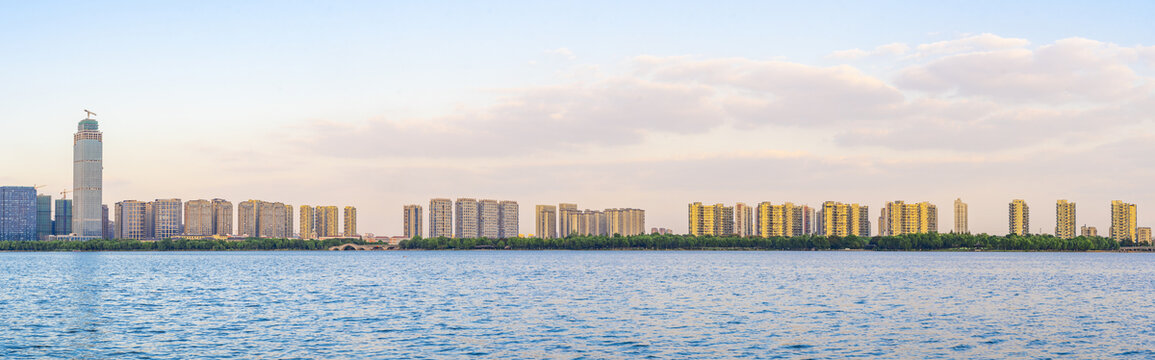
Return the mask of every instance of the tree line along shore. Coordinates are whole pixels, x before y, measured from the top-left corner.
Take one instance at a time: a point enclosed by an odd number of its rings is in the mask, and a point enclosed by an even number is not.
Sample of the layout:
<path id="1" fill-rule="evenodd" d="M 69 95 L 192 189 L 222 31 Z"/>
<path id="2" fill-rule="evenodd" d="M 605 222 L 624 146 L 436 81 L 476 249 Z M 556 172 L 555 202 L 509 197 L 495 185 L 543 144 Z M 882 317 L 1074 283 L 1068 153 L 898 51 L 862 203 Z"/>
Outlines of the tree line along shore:
<path id="1" fill-rule="evenodd" d="M 929 233 L 892 236 L 860 237 L 807 236 L 762 238 L 754 237 L 667 235 L 603 236 L 573 236 L 561 238 L 517 238 L 499 239 L 477 238 L 415 238 L 401 241 L 398 248 L 410 250 L 464 250 L 487 249 L 536 250 L 843 250 L 912 251 L 954 250 L 1019 251 L 1090 251 L 1119 250 L 1121 243 L 1108 238 L 1098 237 L 1080 237 L 1065 239 L 1049 235 L 1001 236 L 982 234 L 946 234 Z M 243 240 L 191 239 L 168 239 L 151 241 L 129 240 L 51 241 L 0 241 L 0 251 L 234 251 L 257 250 L 326 250 L 344 244 L 367 245 L 362 239 L 334 239 L 316 240 L 252 238 Z"/>

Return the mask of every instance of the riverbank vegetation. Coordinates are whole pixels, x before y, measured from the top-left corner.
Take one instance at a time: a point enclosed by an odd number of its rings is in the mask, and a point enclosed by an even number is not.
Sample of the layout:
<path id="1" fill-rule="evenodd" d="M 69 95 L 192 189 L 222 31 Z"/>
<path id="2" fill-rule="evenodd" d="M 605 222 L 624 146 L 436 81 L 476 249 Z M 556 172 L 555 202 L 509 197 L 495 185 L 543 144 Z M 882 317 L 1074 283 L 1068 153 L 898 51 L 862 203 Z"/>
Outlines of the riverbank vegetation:
<path id="1" fill-rule="evenodd" d="M 1071 251 L 1116 250 L 1120 245 L 1114 240 L 1101 237 L 1079 237 L 1071 239 L 1064 239 L 1049 235 L 1001 236 L 982 234 L 942 234 L 930 233 L 880 237 L 860 237 L 808 236 L 763 238 L 759 237 L 736 237 L 673 235 L 599 236 L 574 236 L 550 239 L 534 238 L 518 238 L 502 239 L 414 238 L 400 242 L 400 248 L 434 250 L 448 249 L 593 250 L 631 249 L 638 250 L 820 250 L 854 249 L 867 250 L 951 250 Z"/>
<path id="2" fill-rule="evenodd" d="M 365 244 L 359 239 L 333 239 L 317 240 L 283 239 L 250 238 L 242 240 L 228 240 L 208 239 L 202 240 L 168 239 L 152 241 L 142 240 L 99 240 L 77 241 L 0 241 L 0 251 L 219 251 L 242 250 L 325 250 L 334 246 L 351 243 L 358 244 Z"/>

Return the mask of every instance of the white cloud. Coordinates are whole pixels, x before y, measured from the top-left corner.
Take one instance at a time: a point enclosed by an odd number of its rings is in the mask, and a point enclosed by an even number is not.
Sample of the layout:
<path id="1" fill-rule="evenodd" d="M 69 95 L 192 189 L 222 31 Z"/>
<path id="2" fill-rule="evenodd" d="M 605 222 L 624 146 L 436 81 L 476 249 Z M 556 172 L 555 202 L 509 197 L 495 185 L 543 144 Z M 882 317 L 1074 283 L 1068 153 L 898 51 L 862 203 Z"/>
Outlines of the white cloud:
<path id="1" fill-rule="evenodd" d="M 1022 48 L 1030 44 L 1029 40 L 1014 38 L 1006 38 L 987 33 L 958 39 L 943 41 L 927 44 L 921 44 L 916 48 L 919 55 L 938 55 L 982 51 Z"/>
<path id="2" fill-rule="evenodd" d="M 906 53 L 910 50 L 909 46 L 903 43 L 896 43 L 898 42 L 878 46 L 871 51 L 867 51 L 857 48 L 853 49 L 836 51 L 827 56 L 827 58 L 834 59 L 853 60 L 873 56 L 889 56 L 902 55 Z"/>
<path id="3" fill-rule="evenodd" d="M 546 54 L 559 56 L 569 60 L 573 60 L 577 58 L 574 53 L 568 48 L 564 47 L 545 51 Z"/>

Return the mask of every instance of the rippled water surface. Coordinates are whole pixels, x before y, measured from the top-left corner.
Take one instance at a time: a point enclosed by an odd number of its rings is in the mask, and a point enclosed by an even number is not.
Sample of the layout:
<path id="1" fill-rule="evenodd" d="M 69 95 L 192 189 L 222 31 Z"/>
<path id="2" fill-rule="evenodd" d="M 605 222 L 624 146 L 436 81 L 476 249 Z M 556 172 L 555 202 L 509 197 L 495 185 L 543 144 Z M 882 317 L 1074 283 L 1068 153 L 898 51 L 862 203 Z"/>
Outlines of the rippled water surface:
<path id="1" fill-rule="evenodd" d="M 1155 256 L 1146 254 L 1086 253 L 699 252 L 447 251 L 443 252 L 210 252 L 127 253 L 0 253 L 0 349 L 6 357 L 47 358 L 588 358 L 1155 358 Z"/>

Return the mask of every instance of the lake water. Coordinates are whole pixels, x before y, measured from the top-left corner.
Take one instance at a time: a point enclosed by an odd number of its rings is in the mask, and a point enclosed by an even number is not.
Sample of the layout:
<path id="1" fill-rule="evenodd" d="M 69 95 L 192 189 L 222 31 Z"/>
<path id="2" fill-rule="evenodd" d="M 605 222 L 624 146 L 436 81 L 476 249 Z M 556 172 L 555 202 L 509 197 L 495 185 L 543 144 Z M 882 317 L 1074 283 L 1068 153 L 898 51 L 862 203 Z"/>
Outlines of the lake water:
<path id="1" fill-rule="evenodd" d="M 721 358 L 1155 358 L 1155 256 L 1148 254 L 1088 253 L 697 252 L 456 251 L 410 252 L 298 252 L 0 253 L 0 351 L 10 358 Z"/>

